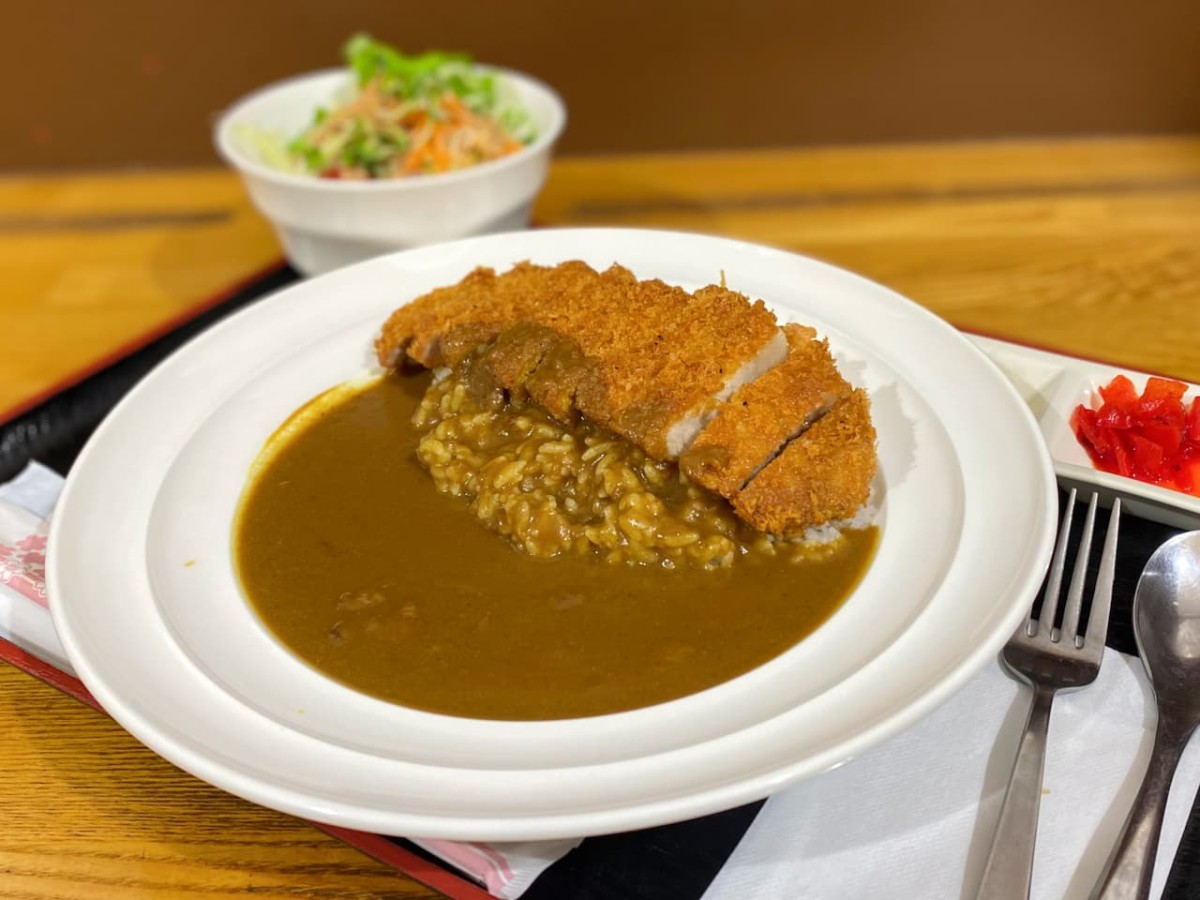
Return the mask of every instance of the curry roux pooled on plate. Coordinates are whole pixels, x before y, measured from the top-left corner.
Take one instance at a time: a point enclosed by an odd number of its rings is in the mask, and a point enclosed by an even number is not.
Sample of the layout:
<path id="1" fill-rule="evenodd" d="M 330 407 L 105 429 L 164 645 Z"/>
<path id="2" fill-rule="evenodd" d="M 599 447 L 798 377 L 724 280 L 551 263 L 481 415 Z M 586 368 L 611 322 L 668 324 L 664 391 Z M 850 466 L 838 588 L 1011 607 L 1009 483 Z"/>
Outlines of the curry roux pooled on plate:
<path id="1" fill-rule="evenodd" d="M 879 529 L 847 530 L 839 540 L 812 550 L 763 539 L 730 566 L 609 564 L 597 556 L 564 551 L 552 560 L 518 551 L 472 518 L 461 498 L 442 493 L 416 455 L 429 432 L 414 424 L 414 412 L 453 393 L 449 378 L 430 389 L 431 373 L 421 372 L 336 387 L 297 412 L 268 442 L 248 480 L 236 521 L 233 546 L 242 589 L 264 626 L 300 660 L 350 688 L 404 706 L 455 716 L 517 720 L 559 719 L 619 712 L 672 700 L 734 679 L 790 649 L 826 621 L 858 584 L 874 555 Z M 722 536 L 721 522 L 748 531 L 719 499 L 691 486 L 681 492 L 676 472 L 674 488 L 662 487 L 665 504 L 679 512 L 694 504 L 700 519 L 661 532 L 662 542 L 632 542 L 621 553 L 653 555 L 660 562 Z M 477 438 L 501 446 L 553 447 L 559 423 L 533 415 Z M 606 452 L 596 431 L 575 440 L 573 453 Z M 638 451 L 623 442 L 620 482 L 637 469 Z M 534 521 L 527 537 L 554 542 L 560 538 Z M 701 533 L 700 542 L 670 546 L 688 528 Z M 597 522 L 596 540 L 603 541 L 604 522 Z M 514 421 L 532 411 L 512 411 Z"/>
<path id="2" fill-rule="evenodd" d="M 380 363 L 393 368 L 415 363 L 430 368 L 454 368 L 475 353 L 498 392 L 510 398 L 529 399 L 565 425 L 582 418 L 625 439 L 656 461 L 676 461 L 685 477 L 729 501 L 736 514 L 759 532 L 797 537 L 816 527 L 852 520 L 866 505 L 876 468 L 875 437 L 865 390 L 853 388 L 839 373 L 825 341 L 806 325 L 780 325 L 763 303 L 715 285 L 691 293 L 658 280 L 640 281 L 618 264 L 601 273 L 576 260 L 550 268 L 522 262 L 503 274 L 479 267 L 456 285 L 437 289 L 396 310 L 385 323 L 375 346 Z"/>

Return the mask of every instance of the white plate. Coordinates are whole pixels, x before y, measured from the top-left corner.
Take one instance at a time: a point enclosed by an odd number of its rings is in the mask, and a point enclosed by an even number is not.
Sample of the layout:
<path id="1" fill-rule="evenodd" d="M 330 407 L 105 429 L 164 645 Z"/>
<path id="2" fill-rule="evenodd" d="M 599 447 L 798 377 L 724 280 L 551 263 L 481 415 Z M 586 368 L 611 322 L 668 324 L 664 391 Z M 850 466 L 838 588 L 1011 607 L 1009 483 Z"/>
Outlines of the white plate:
<path id="1" fill-rule="evenodd" d="M 1200 498 L 1126 477 L 1096 469 L 1071 428 L 1071 415 L 1079 404 L 1098 409 L 1101 400 L 1098 389 L 1120 374 L 1130 377 L 1139 393 L 1143 390 L 1149 374 L 979 336 L 971 336 L 972 340 L 986 352 L 1020 392 L 1038 420 L 1060 483 L 1067 487 L 1075 486 L 1101 494 L 1102 505 L 1110 505 L 1113 496 L 1120 496 L 1125 512 L 1145 519 L 1188 530 L 1200 528 Z M 1185 404 L 1200 393 L 1200 385 L 1185 382 L 1188 387 Z"/>
<path id="2" fill-rule="evenodd" d="M 1048 560 L 1056 516 L 1054 476 L 1036 423 L 1012 386 L 976 347 L 939 319 L 877 284 L 797 255 L 730 240 L 666 232 L 580 230 L 527 232 L 468 240 L 384 257 L 293 286 L 215 326 L 160 366 L 115 409 L 77 460 L 54 517 L 48 559 L 51 609 L 71 661 L 93 694 L 124 727 L 172 762 L 214 784 L 262 804 L 320 821 L 382 833 L 465 839 L 510 840 L 589 835 L 685 819 L 760 798 L 799 778 L 828 769 L 902 729 L 945 699 L 997 652 L 1032 599 Z M 601 268 L 617 260 L 637 273 L 694 288 L 719 279 L 826 334 L 847 376 L 870 390 L 880 447 L 881 537 L 877 556 L 860 586 L 827 624 L 793 650 L 739 679 L 682 700 L 631 713 L 551 723 L 479 722 L 417 712 L 361 696 L 317 674 L 281 648 L 249 612 L 234 580 L 229 551 L 230 520 L 249 464 L 271 431 L 298 405 L 329 386 L 370 372 L 369 342 L 388 311 L 411 297 L 458 279 L 479 263 L 504 268 L 521 259 L 550 264 L 574 257 Z"/>

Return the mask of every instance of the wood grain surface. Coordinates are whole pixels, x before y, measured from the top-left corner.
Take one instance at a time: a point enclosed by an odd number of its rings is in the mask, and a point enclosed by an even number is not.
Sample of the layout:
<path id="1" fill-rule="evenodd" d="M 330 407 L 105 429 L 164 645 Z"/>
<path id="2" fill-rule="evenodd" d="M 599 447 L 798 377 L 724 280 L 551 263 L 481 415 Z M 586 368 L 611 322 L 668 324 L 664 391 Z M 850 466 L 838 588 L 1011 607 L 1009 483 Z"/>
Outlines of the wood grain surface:
<path id="1" fill-rule="evenodd" d="M 251 804 L 190 777 L 140 745 L 104 715 L 6 664 L 0 666 L 0 830 L 0 898 L 71 898 L 75 900 L 182 897 L 227 898 L 252 896 L 258 898 L 333 897 L 343 900 L 374 898 L 426 898 L 442 896 L 301 821 Z"/>
<path id="2" fill-rule="evenodd" d="M 895 288 L 962 327 L 1200 381 L 1200 139 L 1165 138 L 805 150 L 731 154 L 561 159 L 555 166 L 536 213 L 540 226 L 617 225 L 688 229 L 734 236 L 792 248 L 851 268 Z M 105 717 L 4 664 L 0 676 L 0 898 L 431 897 L 432 891 L 288 816 L 261 809 L 203 784 L 159 759 Z M 216 292 L 263 269 L 278 255 L 269 229 L 251 210 L 232 176 L 215 170 L 152 174 L 124 173 L 0 179 L 0 265 L 5 274 L 0 321 L 8 342 L 0 360 L 0 409 L 18 407 L 203 304 Z"/>
<path id="3" fill-rule="evenodd" d="M 152 174 L 121 172 L 69 176 L 0 178 L 0 267 L 4 280 L 0 322 L 4 351 L 0 356 L 0 417 L 139 343 L 279 259 L 279 250 L 269 225 L 251 208 L 236 178 L 227 172 L 213 169 Z"/>

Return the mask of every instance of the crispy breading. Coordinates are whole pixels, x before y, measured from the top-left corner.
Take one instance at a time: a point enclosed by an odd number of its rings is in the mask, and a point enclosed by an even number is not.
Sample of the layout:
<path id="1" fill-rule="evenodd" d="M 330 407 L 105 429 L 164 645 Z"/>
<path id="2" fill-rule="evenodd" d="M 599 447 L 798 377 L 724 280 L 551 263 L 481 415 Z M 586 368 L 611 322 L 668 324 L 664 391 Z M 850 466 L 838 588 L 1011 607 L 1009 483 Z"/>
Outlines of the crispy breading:
<path id="1" fill-rule="evenodd" d="M 577 344 L 583 356 L 596 363 L 601 377 L 578 378 L 577 373 L 565 372 L 556 381 L 560 390 L 569 384 L 576 408 L 594 421 L 611 427 L 615 414 L 626 407 L 613 399 L 613 393 L 633 393 L 650 378 L 659 360 L 667 354 L 665 335 L 674 321 L 683 315 L 691 296 L 685 291 L 657 282 L 640 282 L 626 269 L 615 265 L 601 273 L 596 281 L 577 281 L 575 288 L 544 321 Z"/>
<path id="2" fill-rule="evenodd" d="M 442 361 L 410 354 L 410 349 L 419 334 L 427 333 L 437 323 L 442 323 L 449 329 L 457 317 L 472 309 L 484 307 L 495 288 L 497 276 L 491 268 L 478 267 L 455 285 L 437 289 L 395 310 L 384 323 L 375 342 L 376 355 L 383 366 L 392 367 L 402 365 L 407 353 L 415 362 L 433 367 Z"/>
<path id="3" fill-rule="evenodd" d="M 795 323 L 783 326 L 789 345 L 789 354 L 785 361 L 737 391 L 698 436 L 680 460 L 681 469 L 694 481 L 723 497 L 730 498 L 743 488 L 756 472 L 782 451 L 786 443 L 799 435 L 838 401 L 850 393 L 851 387 L 839 373 L 825 341 L 816 339 L 816 331 Z"/>
<path id="4" fill-rule="evenodd" d="M 735 511 L 754 528 L 774 534 L 788 536 L 801 534 L 809 527 L 851 518 L 868 500 L 877 465 L 875 448 L 876 434 L 870 418 L 869 400 L 865 391 L 856 389 L 784 449 L 782 453 L 755 476 L 746 488 L 731 498 Z"/>
<path id="5" fill-rule="evenodd" d="M 444 336 L 468 324 L 480 333 L 489 328 L 495 336 L 512 324 L 531 317 L 539 309 L 553 309 L 562 293 L 576 293 L 589 281 L 600 276 L 584 263 L 571 261 L 550 268 L 523 261 L 499 276 L 490 268 L 478 267 L 456 284 L 436 289 L 397 309 L 384 324 L 374 346 L 381 365 L 389 367 L 399 366 L 405 356 L 423 366 L 434 368 L 456 362 L 446 358 L 441 340 Z"/>
<path id="6" fill-rule="evenodd" d="M 523 262 L 495 278 L 484 292 L 473 287 L 467 292 L 473 295 L 473 302 L 469 307 L 456 310 L 452 318 L 426 322 L 417 334 L 409 350 L 410 356 L 429 365 L 453 365 L 455 360 L 447 357 L 441 344 L 441 336 L 454 327 L 469 324 L 494 328 L 497 334 L 520 321 L 544 321 L 548 310 L 555 310 L 562 302 L 562 297 L 578 292 L 581 286 L 599 277 L 591 268 L 582 263 L 572 262 L 549 268 Z"/>
<path id="7" fill-rule="evenodd" d="M 642 371 L 621 381 L 623 390 L 611 391 L 607 400 L 620 434 L 645 435 L 644 448 L 658 458 L 674 458 L 687 448 L 722 401 L 726 400 L 743 381 L 750 380 L 783 360 L 787 347 L 774 317 L 761 302 L 752 303 L 741 294 L 714 286 L 698 290 L 656 345 L 657 353 L 642 366 Z"/>
<path id="8" fill-rule="evenodd" d="M 745 297 L 719 288 L 708 289 L 701 298 L 657 280 L 637 282 L 609 299 L 612 314 L 593 323 L 580 343 L 586 354 L 600 361 L 603 378 L 582 384 L 576 398 L 580 413 L 605 425 L 662 460 L 676 457 L 699 429 L 701 417 L 729 394 L 729 384 L 741 367 L 752 363 L 779 332 L 774 316 L 761 303 L 751 304 Z M 673 441 L 672 429 L 694 417 L 697 421 L 689 433 Z"/>

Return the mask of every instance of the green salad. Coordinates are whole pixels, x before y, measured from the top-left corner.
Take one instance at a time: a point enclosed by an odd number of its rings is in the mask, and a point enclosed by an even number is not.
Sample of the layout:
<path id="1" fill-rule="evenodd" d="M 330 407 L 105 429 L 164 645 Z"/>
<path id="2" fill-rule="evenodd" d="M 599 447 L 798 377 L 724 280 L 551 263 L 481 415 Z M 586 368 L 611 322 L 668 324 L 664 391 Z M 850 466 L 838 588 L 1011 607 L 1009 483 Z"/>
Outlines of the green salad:
<path id="1" fill-rule="evenodd" d="M 502 77 L 477 66 L 463 53 L 432 52 L 409 56 L 364 34 L 349 39 L 343 52 L 355 78 L 354 91 L 341 102 L 315 111 L 311 126 L 281 147 L 259 148 L 266 160 L 277 167 L 334 179 L 382 179 L 445 172 L 468 167 L 514 153 L 537 136 L 527 113 L 513 98 Z"/>

